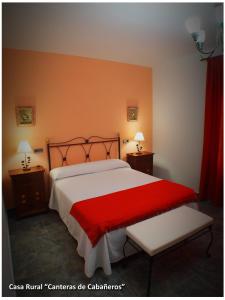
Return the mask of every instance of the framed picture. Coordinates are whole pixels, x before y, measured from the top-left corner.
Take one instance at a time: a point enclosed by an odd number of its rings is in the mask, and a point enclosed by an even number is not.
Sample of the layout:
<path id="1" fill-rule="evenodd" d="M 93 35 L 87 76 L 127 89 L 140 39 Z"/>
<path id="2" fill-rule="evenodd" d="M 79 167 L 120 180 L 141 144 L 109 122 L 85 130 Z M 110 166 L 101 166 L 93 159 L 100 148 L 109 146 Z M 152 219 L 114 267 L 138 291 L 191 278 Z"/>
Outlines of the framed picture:
<path id="1" fill-rule="evenodd" d="M 35 124 L 35 111 L 33 106 L 17 106 L 16 109 L 16 116 L 17 126 L 34 126 Z"/>
<path id="2" fill-rule="evenodd" d="M 138 117 L 138 107 L 128 107 L 127 110 L 127 120 L 130 121 L 137 121 Z"/>

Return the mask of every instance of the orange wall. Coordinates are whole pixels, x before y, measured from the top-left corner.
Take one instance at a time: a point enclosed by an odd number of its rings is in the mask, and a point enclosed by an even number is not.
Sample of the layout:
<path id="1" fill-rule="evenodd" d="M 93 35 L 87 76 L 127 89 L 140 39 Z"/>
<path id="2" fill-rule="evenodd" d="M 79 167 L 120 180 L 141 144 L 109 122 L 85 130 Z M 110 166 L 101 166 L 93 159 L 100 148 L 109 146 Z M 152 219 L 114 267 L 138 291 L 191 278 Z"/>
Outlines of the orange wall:
<path id="1" fill-rule="evenodd" d="M 12 49 L 3 49 L 3 188 L 6 205 L 9 208 L 14 206 L 12 195 L 10 179 L 8 175 L 8 170 L 20 167 L 21 154 L 16 153 L 18 144 L 21 139 L 27 139 L 33 148 L 40 147 L 44 148 L 44 152 L 40 154 L 31 154 L 32 165 L 40 164 L 47 168 L 46 138 L 69 138 L 80 136 L 98 135 L 108 137 L 115 136 L 119 131 L 121 139 L 126 138 L 132 139 L 137 130 L 143 131 L 146 140 L 143 147 L 147 150 L 151 150 L 152 144 L 152 74 L 150 68 L 120 63 L 65 55 Z M 15 105 L 34 105 L 36 110 L 36 125 L 32 127 L 17 127 L 15 115 Z M 138 122 L 127 122 L 127 106 L 137 106 L 139 110 Z M 125 145 L 121 144 L 122 158 L 124 158 L 127 152 L 135 151 L 135 142 Z"/>

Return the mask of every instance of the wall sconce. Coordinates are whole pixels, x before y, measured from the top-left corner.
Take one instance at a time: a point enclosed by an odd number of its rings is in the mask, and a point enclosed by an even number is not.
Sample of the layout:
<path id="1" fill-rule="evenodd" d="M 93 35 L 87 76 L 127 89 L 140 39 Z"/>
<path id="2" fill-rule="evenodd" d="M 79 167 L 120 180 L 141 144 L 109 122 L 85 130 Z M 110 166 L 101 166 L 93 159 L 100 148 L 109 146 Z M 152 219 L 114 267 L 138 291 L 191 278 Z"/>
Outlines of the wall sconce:
<path id="1" fill-rule="evenodd" d="M 191 17 L 186 20 L 185 25 L 187 30 L 191 35 L 195 43 L 196 48 L 200 54 L 201 60 L 207 59 L 208 58 L 212 56 L 217 49 L 222 53 L 223 51 L 223 8 L 221 4 L 215 6 L 216 26 L 216 45 L 212 50 L 208 51 L 204 50 L 204 44 L 206 36 L 205 30 L 201 29 L 200 18 L 198 17 Z"/>
<path id="2" fill-rule="evenodd" d="M 138 142 L 138 144 L 136 144 L 137 150 L 138 152 L 135 154 L 141 154 L 141 151 L 143 147 L 140 145 L 141 140 L 142 141 L 144 141 L 144 136 L 142 132 L 137 132 L 134 138 L 134 140 Z"/>
<path id="3" fill-rule="evenodd" d="M 29 171 L 31 168 L 29 166 L 31 160 L 29 155 L 28 157 L 27 154 L 28 153 L 34 152 L 33 151 L 31 147 L 28 142 L 29 141 L 23 140 L 21 141 L 20 141 L 17 151 L 19 153 L 24 153 L 25 157 L 24 160 L 21 161 L 21 163 L 23 171 Z"/>

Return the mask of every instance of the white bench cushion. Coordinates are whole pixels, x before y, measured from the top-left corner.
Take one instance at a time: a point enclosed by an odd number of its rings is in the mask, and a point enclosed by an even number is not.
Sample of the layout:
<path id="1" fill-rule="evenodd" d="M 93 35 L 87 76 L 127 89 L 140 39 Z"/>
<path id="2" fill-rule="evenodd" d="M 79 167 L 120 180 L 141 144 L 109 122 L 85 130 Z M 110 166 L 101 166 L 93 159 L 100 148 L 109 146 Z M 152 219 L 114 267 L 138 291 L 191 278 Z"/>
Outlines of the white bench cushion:
<path id="1" fill-rule="evenodd" d="M 146 252 L 151 256 L 153 256 L 174 245 L 189 237 L 212 224 L 214 219 L 205 214 L 186 206 L 182 206 L 168 212 L 161 214 L 146 220 L 127 227 L 126 232 L 127 236 L 133 240 L 137 244 Z"/>

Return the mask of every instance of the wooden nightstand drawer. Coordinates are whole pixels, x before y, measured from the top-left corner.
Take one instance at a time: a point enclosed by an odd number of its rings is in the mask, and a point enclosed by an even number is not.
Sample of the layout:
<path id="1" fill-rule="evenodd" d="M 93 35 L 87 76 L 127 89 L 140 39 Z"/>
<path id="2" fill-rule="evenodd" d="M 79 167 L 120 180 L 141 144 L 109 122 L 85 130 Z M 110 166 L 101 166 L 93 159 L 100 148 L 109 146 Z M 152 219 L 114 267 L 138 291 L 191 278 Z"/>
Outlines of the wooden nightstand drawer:
<path id="1" fill-rule="evenodd" d="M 127 156 L 127 161 L 133 169 L 137 170 L 150 175 L 153 175 L 153 157 L 154 153 L 144 151 L 139 154 L 135 153 L 128 153 Z"/>
<path id="2" fill-rule="evenodd" d="M 12 179 L 15 183 L 17 185 L 23 185 L 29 183 L 29 184 L 37 182 L 41 180 L 43 176 L 43 171 L 40 171 L 33 173 L 32 174 L 30 170 L 28 174 L 26 171 L 22 171 L 25 173 L 14 175 L 10 175 Z"/>
<path id="3" fill-rule="evenodd" d="M 20 169 L 14 170 L 9 171 L 12 181 L 13 187 L 16 206 L 17 217 L 22 217 L 30 215 L 41 212 L 47 211 L 48 207 L 45 195 L 44 169 L 43 167 L 34 167 L 29 171 L 24 171 Z"/>

